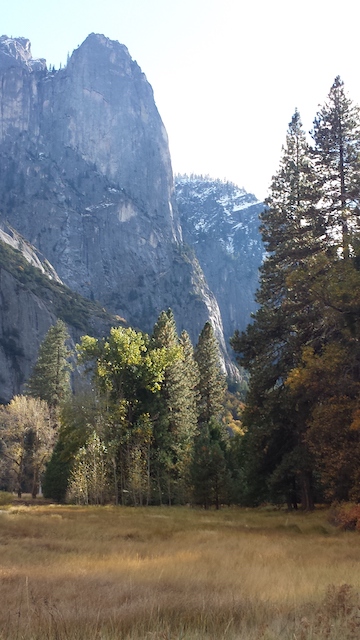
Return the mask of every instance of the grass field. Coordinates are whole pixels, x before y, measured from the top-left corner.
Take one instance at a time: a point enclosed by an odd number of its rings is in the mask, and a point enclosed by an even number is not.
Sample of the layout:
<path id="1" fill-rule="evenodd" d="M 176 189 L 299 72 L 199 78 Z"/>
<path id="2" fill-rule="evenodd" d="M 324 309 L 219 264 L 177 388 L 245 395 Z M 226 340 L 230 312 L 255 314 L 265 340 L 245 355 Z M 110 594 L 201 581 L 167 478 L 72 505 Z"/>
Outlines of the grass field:
<path id="1" fill-rule="evenodd" d="M 219 639 L 264 640 L 350 639 L 360 638 L 360 533 L 340 532 L 327 523 L 327 511 L 321 510 L 308 514 L 269 510 L 224 509 L 218 512 L 176 508 L 118 508 L 110 507 L 86 508 L 67 506 L 13 506 L 0 512 L 0 639 L 112 640 L 117 638 L 159 640 Z"/>

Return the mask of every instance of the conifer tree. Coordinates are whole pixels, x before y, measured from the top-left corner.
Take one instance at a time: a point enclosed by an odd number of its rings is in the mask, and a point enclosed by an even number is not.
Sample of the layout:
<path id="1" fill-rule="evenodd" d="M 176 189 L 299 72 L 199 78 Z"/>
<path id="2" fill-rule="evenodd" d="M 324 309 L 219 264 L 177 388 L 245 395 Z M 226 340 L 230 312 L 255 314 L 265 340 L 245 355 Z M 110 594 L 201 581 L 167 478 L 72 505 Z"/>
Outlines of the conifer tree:
<path id="1" fill-rule="evenodd" d="M 70 383 L 69 372 L 70 370 L 69 359 L 71 353 L 67 345 L 69 337 L 64 321 L 58 320 L 55 325 L 51 326 L 40 346 L 38 357 L 27 385 L 27 394 L 42 399 L 48 403 L 51 413 L 53 425 L 57 427 L 59 407 L 70 391 Z"/>
<path id="2" fill-rule="evenodd" d="M 290 124 L 279 170 L 273 180 L 266 210 L 262 216 L 262 235 L 269 253 L 261 270 L 261 284 L 257 298 L 260 306 L 253 323 L 242 336 L 235 335 L 231 343 L 241 355 L 241 362 L 252 374 L 244 421 L 248 429 L 244 442 L 246 453 L 248 487 L 252 484 L 260 496 L 259 478 L 263 479 L 263 498 L 270 487 L 273 495 L 283 496 L 289 504 L 300 495 L 305 509 L 312 505 L 311 475 L 314 468 L 322 477 L 327 495 L 342 497 L 350 494 L 350 487 L 356 475 L 350 450 L 357 451 L 357 438 L 354 433 L 359 375 L 358 365 L 359 307 L 358 302 L 359 280 L 357 250 L 359 243 L 360 153 L 360 126 L 359 111 L 346 96 L 342 81 L 336 77 L 326 102 L 315 118 L 313 134 L 314 148 L 309 150 L 297 113 Z M 342 482 L 334 483 L 335 474 L 339 477 L 342 466 Z M 327 382 L 322 386 L 315 381 L 316 376 Z M 338 461 L 347 459 L 347 469 Z"/>
<path id="3" fill-rule="evenodd" d="M 194 349 L 189 335 L 186 331 L 182 331 L 179 341 L 183 351 L 183 360 L 184 376 L 187 381 L 187 384 L 184 390 L 183 403 L 187 414 L 192 425 L 197 425 L 198 415 L 198 396 L 199 374 L 198 364 L 195 359 Z M 190 439 L 194 434 L 191 429 Z"/>
<path id="4" fill-rule="evenodd" d="M 281 491 L 289 501 L 295 482 L 298 486 L 303 506 L 307 508 L 312 507 L 311 482 L 311 466 L 302 435 L 305 419 L 303 412 L 297 409 L 285 384 L 286 373 L 301 359 L 301 350 L 304 341 L 312 340 L 319 325 L 316 306 L 310 298 L 308 292 L 311 281 L 311 263 L 321 251 L 324 234 L 322 218 L 317 213 L 316 177 L 298 112 L 295 112 L 288 129 L 279 169 L 273 179 L 266 209 L 261 217 L 261 229 L 268 255 L 261 269 L 260 288 L 256 297 L 260 307 L 254 318 L 254 322 L 241 337 L 236 333 L 232 340 L 232 346 L 241 356 L 241 364 L 250 371 L 251 378 L 244 421 L 249 430 L 244 443 L 248 450 L 248 475 L 256 484 L 256 493 L 259 499 L 263 497 L 259 482 L 262 477 L 264 489 L 272 484 L 274 491 Z M 306 272 L 307 283 L 302 278 L 299 285 L 294 275 L 300 270 Z"/>
<path id="5" fill-rule="evenodd" d="M 223 405 L 226 383 L 225 377 L 221 370 L 219 348 L 212 326 L 210 322 L 206 322 L 200 334 L 198 342 L 195 351 L 195 359 L 199 368 L 198 399 L 198 421 L 200 429 L 202 424 L 208 424 L 212 418 L 218 419 L 223 409 Z"/>
<path id="6" fill-rule="evenodd" d="M 327 100 L 315 118 L 313 131 L 314 147 L 314 154 L 317 165 L 317 176 L 322 195 L 320 205 L 327 227 L 328 244 L 341 247 L 343 258 L 349 257 L 351 250 L 351 237 L 360 230 L 359 210 L 360 200 L 360 114 L 359 109 L 346 95 L 342 80 L 337 76 L 330 90 Z"/>
<path id="7" fill-rule="evenodd" d="M 206 509 L 213 505 L 218 509 L 223 502 L 228 501 L 230 486 L 230 475 L 227 467 L 226 456 L 226 449 L 227 445 L 226 438 L 222 425 L 212 417 L 208 423 L 203 423 L 200 431 L 195 440 L 193 459 L 191 471 L 191 475 L 193 486 L 193 498 L 196 504 L 200 504 Z"/>
<path id="8" fill-rule="evenodd" d="M 188 334 L 183 334 L 180 342 L 178 337 L 173 313 L 170 309 L 161 313 L 154 327 L 152 339 L 152 344 L 157 348 L 165 347 L 169 350 L 178 351 L 179 357 L 166 368 L 163 382 L 156 400 L 157 404 L 156 418 L 154 426 L 154 454 L 158 488 L 162 486 L 161 493 L 165 491 L 164 483 L 166 485 L 168 502 L 176 499 L 183 502 L 186 485 L 186 479 L 197 422 L 195 403 L 195 389 L 197 378 L 197 367 L 192 356 L 192 347 Z"/>
<path id="9" fill-rule="evenodd" d="M 287 277 L 296 267 L 307 264 L 310 256 L 315 255 L 323 248 L 325 229 L 324 222 L 317 209 L 318 201 L 320 196 L 317 183 L 317 177 L 311 153 L 302 125 L 299 112 L 296 110 L 289 124 L 285 145 L 282 150 L 282 155 L 279 168 L 272 180 L 270 194 L 266 202 L 266 207 L 260 217 L 261 222 L 260 231 L 268 254 L 261 269 L 261 287 L 257 294 L 257 301 L 262 305 L 270 304 L 273 308 L 280 307 L 284 300 L 290 296 Z"/>

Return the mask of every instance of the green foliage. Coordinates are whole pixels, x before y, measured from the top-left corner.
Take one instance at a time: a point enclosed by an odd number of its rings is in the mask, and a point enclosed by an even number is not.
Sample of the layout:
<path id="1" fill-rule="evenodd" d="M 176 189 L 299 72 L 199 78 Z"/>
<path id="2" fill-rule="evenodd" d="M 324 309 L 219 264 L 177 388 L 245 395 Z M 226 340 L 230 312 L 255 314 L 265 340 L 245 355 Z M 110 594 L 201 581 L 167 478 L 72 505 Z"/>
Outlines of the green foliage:
<path id="1" fill-rule="evenodd" d="M 341 79 L 336 78 L 325 106 L 318 112 L 314 125 L 314 148 L 308 146 L 297 111 L 291 121 L 278 172 L 274 176 L 261 228 L 268 255 L 261 270 L 260 288 L 257 297 L 260 307 L 246 333 L 233 335 L 232 345 L 251 375 L 247 404 L 242 418 L 246 431 L 243 442 L 247 457 L 243 466 L 249 500 L 253 503 L 256 496 L 295 505 L 299 500 L 304 508 L 312 508 L 314 496 L 314 478 L 320 478 L 323 490 L 329 499 L 350 497 L 358 484 L 358 455 L 360 443 L 357 416 L 360 377 L 358 363 L 360 273 L 357 266 L 358 228 L 358 206 L 360 195 L 360 133 L 359 112 L 346 97 Z"/>
<path id="2" fill-rule="evenodd" d="M 97 429 L 101 434 L 102 408 L 92 389 L 87 387 L 78 391 L 75 396 L 69 395 L 61 406 L 59 436 L 52 455 L 46 467 L 43 482 L 43 492 L 45 497 L 61 502 L 65 500 L 68 488 L 70 473 L 76 456 L 80 448 L 84 447 L 91 434 Z"/>
<path id="3" fill-rule="evenodd" d="M 11 504 L 13 501 L 14 497 L 12 493 L 4 491 L 0 491 L 0 506 L 5 506 Z"/>
<path id="4" fill-rule="evenodd" d="M 106 457 L 106 448 L 95 431 L 93 432 L 83 447 L 81 447 L 76 455 L 70 474 L 68 490 L 67 494 L 69 501 L 79 504 L 103 504 L 107 496 L 108 477 L 106 466 L 107 462 Z"/>
<path id="5" fill-rule="evenodd" d="M 112 328 L 108 337 L 103 340 L 97 340 L 85 335 L 78 346 L 79 362 L 85 365 L 91 373 L 96 388 L 103 405 L 103 410 L 101 418 L 106 443 L 112 463 L 115 499 L 117 503 L 120 494 L 123 503 L 128 496 L 135 503 L 149 502 L 151 489 L 150 468 L 151 460 L 155 470 L 155 458 L 159 466 L 159 456 L 151 452 L 152 442 L 156 441 L 155 448 L 161 446 L 163 459 L 169 457 L 167 443 L 159 442 L 159 426 L 161 420 L 156 399 L 165 383 L 166 371 L 182 357 L 181 346 L 165 341 L 157 344 L 146 335 L 132 329 Z"/>
<path id="6" fill-rule="evenodd" d="M 28 394 L 46 401 L 51 409 L 57 409 L 70 391 L 70 383 L 69 376 L 70 366 L 68 361 L 71 353 L 66 344 L 69 339 L 69 337 L 64 321 L 58 320 L 55 325 L 50 327 L 40 346 L 37 360 L 27 385 Z"/>
<path id="7" fill-rule="evenodd" d="M 198 401 L 199 425 L 203 424 L 208 424 L 212 418 L 218 419 L 223 409 L 223 406 L 226 383 L 225 377 L 221 370 L 219 349 L 212 326 L 210 322 L 206 322 L 200 334 L 198 342 L 195 351 L 195 358 L 199 371 L 199 380 L 197 388 L 198 392 Z"/>
<path id="8" fill-rule="evenodd" d="M 337 76 L 330 90 L 327 100 L 318 113 L 314 121 L 313 137 L 317 176 L 322 195 L 321 205 L 322 215 L 326 221 L 328 245 L 340 248 L 345 259 L 352 254 L 352 237 L 359 232 L 359 224 L 357 208 L 360 203 L 360 111 L 345 94 L 344 85 L 339 76 Z"/>
<path id="9" fill-rule="evenodd" d="M 186 481 L 188 475 L 194 436 L 197 426 L 196 399 L 196 386 L 198 379 L 197 367 L 193 355 L 193 350 L 189 336 L 184 331 L 179 342 L 173 312 L 169 310 L 161 313 L 155 325 L 151 341 L 156 348 L 165 348 L 176 353 L 178 357 L 166 368 L 163 382 L 159 393 L 155 401 L 154 412 L 156 417 L 154 421 L 154 453 L 152 466 L 154 475 L 157 479 L 158 490 L 161 495 L 165 494 L 168 502 L 183 502 L 186 495 Z M 161 455 L 157 454 L 161 449 Z"/>
<path id="10" fill-rule="evenodd" d="M 61 437 L 60 437 L 55 446 L 51 457 L 45 469 L 42 485 L 42 488 L 44 497 L 58 502 L 64 502 L 66 497 L 72 462 L 66 454 L 66 445 Z"/>
<path id="11" fill-rule="evenodd" d="M 172 361 L 178 357 L 178 353 L 164 348 L 149 348 L 149 339 L 147 335 L 130 328 L 117 327 L 110 330 L 110 334 L 107 339 L 100 341 L 89 336 L 83 336 L 81 342 L 77 347 L 79 363 L 89 365 L 95 381 L 102 393 L 108 393 L 111 400 L 115 401 L 125 399 L 134 407 L 140 401 L 142 396 L 148 392 L 155 393 L 160 389 L 164 376 L 165 369 Z"/>
<path id="12" fill-rule="evenodd" d="M 227 465 L 226 460 L 227 439 L 222 426 L 213 417 L 208 424 L 202 424 L 199 434 L 196 436 L 193 456 L 193 460 L 191 472 L 193 487 L 193 498 L 196 504 L 200 504 L 206 509 L 214 504 L 218 510 L 221 504 L 229 501 L 230 481 L 230 476 Z"/>
<path id="13" fill-rule="evenodd" d="M 77 346 L 78 364 L 92 385 L 74 397 L 68 396 L 61 406 L 59 440 L 46 470 L 44 481 L 44 495 L 57 500 L 69 499 L 84 504 L 95 504 L 110 500 L 116 503 L 139 505 L 154 503 L 183 503 L 191 499 L 193 466 L 201 466 L 194 456 L 194 438 L 198 431 L 198 404 L 201 388 L 199 371 L 189 336 L 185 331 L 178 338 L 173 313 L 169 310 L 160 314 L 151 337 L 130 328 L 112 328 L 106 338 L 98 339 L 85 335 Z M 228 439 L 225 424 L 210 421 L 209 433 L 211 438 L 210 503 L 218 506 L 229 499 L 229 474 L 227 466 Z M 211 389 L 210 397 L 207 401 L 211 411 L 221 414 L 221 400 L 224 392 L 224 376 L 220 373 L 218 348 L 211 329 L 206 328 L 199 352 L 213 361 L 211 384 L 203 385 L 204 389 Z"/>

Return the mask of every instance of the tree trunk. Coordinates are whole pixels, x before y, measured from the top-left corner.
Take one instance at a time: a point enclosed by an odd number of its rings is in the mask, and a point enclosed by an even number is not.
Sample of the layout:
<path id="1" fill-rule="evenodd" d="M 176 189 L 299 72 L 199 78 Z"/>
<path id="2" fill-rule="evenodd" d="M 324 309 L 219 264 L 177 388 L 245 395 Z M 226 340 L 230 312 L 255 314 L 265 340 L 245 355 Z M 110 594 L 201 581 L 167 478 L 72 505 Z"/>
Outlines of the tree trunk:
<path id="1" fill-rule="evenodd" d="M 311 484 L 311 473 L 301 472 L 299 479 L 301 499 L 301 506 L 302 510 L 309 511 L 314 509 L 314 501 L 312 489 Z"/>
<path id="2" fill-rule="evenodd" d="M 117 507 L 119 503 L 118 486 L 117 474 L 116 467 L 116 461 L 115 457 L 112 457 L 113 468 L 114 482 L 115 506 L 116 505 Z"/>

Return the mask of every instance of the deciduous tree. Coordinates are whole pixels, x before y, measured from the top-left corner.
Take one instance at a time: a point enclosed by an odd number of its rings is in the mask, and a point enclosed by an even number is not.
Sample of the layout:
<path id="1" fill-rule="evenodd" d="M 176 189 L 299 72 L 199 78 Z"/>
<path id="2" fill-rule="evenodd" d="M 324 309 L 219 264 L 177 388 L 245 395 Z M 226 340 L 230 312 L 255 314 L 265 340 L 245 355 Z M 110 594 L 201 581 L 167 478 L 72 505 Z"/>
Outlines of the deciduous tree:
<path id="1" fill-rule="evenodd" d="M 28 470 L 32 478 L 32 497 L 35 498 L 38 492 L 40 475 L 51 455 L 54 446 L 55 434 L 50 422 L 49 408 L 46 402 L 37 398 L 22 396 L 15 396 L 7 406 L 0 407 L 0 436 L 2 448 L 2 454 L 8 462 L 10 475 L 14 478 L 15 489 L 20 498 L 22 493 L 25 471 Z"/>

